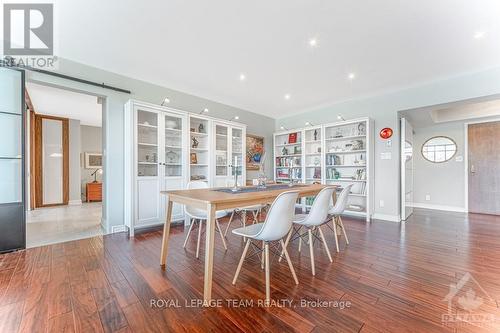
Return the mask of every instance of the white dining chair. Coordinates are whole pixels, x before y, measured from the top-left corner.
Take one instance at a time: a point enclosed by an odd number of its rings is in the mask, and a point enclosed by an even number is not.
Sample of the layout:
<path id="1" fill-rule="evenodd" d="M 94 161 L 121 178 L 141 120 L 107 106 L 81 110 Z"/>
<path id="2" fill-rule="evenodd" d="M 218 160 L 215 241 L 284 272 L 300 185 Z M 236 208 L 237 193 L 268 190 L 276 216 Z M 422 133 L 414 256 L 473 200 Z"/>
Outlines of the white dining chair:
<path id="1" fill-rule="evenodd" d="M 247 240 L 232 283 L 234 285 L 238 277 L 249 248 L 251 244 L 256 251 L 252 256 L 264 252 L 265 275 L 266 289 L 266 302 L 269 303 L 270 299 L 270 267 L 269 254 L 270 250 L 274 253 L 281 256 L 277 250 L 279 246 L 274 243 L 278 242 L 288 263 L 289 268 L 295 283 L 298 284 L 298 280 L 288 253 L 284 244 L 283 239 L 288 233 L 291 228 L 295 209 L 295 204 L 298 197 L 298 191 L 288 191 L 280 194 L 274 201 L 269 210 L 264 222 L 250 225 L 232 230 L 234 234 L 247 238 Z M 259 247 L 262 241 L 264 244 L 263 248 Z M 274 248 L 270 249 L 270 243 Z M 257 240 L 257 244 L 252 243 Z"/>
<path id="2" fill-rule="evenodd" d="M 240 221 L 241 226 L 243 227 L 247 226 L 245 222 L 250 213 L 252 220 L 252 224 L 259 223 L 259 216 L 266 205 L 260 204 L 238 208 L 231 210 L 231 214 L 224 233 L 224 237 L 226 237 L 231 224 L 233 221 L 234 217 L 238 217 Z M 226 183 L 226 187 L 233 187 L 235 181 L 231 180 Z M 242 214 L 245 214 L 245 218 L 243 218 Z M 238 181 L 238 186 L 242 186 L 241 185 Z"/>
<path id="3" fill-rule="evenodd" d="M 285 248 L 287 247 L 292 237 L 296 236 L 294 239 L 302 240 L 306 233 L 301 233 L 302 229 L 303 228 L 307 229 L 307 233 L 310 252 L 311 268 L 313 277 L 315 275 L 314 246 L 313 237 L 318 238 L 315 232 L 319 232 L 320 238 L 326 250 L 330 262 L 333 262 L 333 260 L 321 227 L 325 224 L 329 222 L 328 215 L 330 204 L 335 188 L 336 187 L 324 187 L 315 198 L 310 210 L 308 214 L 303 214 L 295 215 L 293 221 L 293 225 L 285 241 Z"/>
<path id="4" fill-rule="evenodd" d="M 334 206 L 329 210 L 329 215 L 331 216 L 332 224 L 333 225 L 329 225 L 330 229 L 334 232 L 334 235 L 336 247 L 336 251 L 339 252 L 339 245 L 338 241 L 339 235 L 338 229 L 341 229 L 345 238 L 345 241 L 348 246 L 349 242 L 345 228 L 342 221 L 341 216 L 346 208 L 348 201 L 348 197 L 354 184 L 349 184 L 342 190 L 338 197 Z"/>
<path id="5" fill-rule="evenodd" d="M 200 242 L 203 222 L 207 220 L 208 215 L 206 210 L 201 209 L 185 205 L 184 210 L 185 214 L 190 218 L 190 226 L 185 240 L 183 246 L 185 248 L 190 235 L 193 228 L 196 223 L 198 226 L 198 234 L 196 252 L 196 258 L 200 258 L 199 257 Z M 221 236 L 222 242 L 225 249 L 227 251 L 227 246 L 222 232 L 220 226 L 218 219 L 227 216 L 227 212 L 225 210 L 221 211 L 216 211 L 216 226 L 218 231 Z M 187 189 L 201 189 L 208 188 L 208 184 L 203 181 L 190 181 L 187 185 Z"/>

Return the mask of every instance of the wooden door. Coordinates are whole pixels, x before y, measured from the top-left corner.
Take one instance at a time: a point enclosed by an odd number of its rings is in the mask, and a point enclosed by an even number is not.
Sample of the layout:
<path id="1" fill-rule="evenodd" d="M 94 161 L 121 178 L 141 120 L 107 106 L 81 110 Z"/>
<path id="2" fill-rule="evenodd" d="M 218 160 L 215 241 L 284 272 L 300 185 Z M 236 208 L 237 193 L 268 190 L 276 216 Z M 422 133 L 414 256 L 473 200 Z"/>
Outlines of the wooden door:
<path id="1" fill-rule="evenodd" d="M 468 194 L 469 212 L 500 215 L 500 122 L 491 122 L 487 123 L 473 124 L 468 126 L 468 156 L 469 161 L 468 184 Z"/>
<path id="2" fill-rule="evenodd" d="M 35 207 L 43 207 L 61 205 L 67 205 L 69 200 L 69 120 L 66 118 L 35 114 L 35 150 L 34 154 L 35 170 Z M 60 184 L 60 191 L 58 190 L 58 195 L 48 197 L 46 189 L 50 187 L 54 188 Z M 44 139 L 48 134 L 53 137 L 60 136 L 57 146 L 51 142 L 47 143 Z M 53 168 L 54 164 L 46 164 L 48 159 L 57 161 L 59 168 Z M 45 177 L 50 173 L 54 174 L 60 172 L 56 177 Z M 43 126 L 50 123 L 57 125 L 57 128 L 47 126 Z M 58 178 L 56 184 L 52 183 L 51 178 Z M 48 148 L 60 150 L 52 152 Z"/>

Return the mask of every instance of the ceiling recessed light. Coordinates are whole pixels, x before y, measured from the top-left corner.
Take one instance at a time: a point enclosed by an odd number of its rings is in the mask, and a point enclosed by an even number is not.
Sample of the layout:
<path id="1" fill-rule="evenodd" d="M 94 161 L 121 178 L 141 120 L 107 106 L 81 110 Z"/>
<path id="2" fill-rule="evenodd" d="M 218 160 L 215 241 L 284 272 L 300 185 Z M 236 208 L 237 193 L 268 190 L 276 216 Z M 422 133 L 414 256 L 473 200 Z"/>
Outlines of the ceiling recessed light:
<path id="1" fill-rule="evenodd" d="M 348 75 L 348 79 L 351 80 L 355 79 L 356 75 L 355 73 L 349 73 Z"/>
<path id="2" fill-rule="evenodd" d="M 291 95 L 289 94 L 285 94 L 284 97 L 285 100 L 289 100 L 291 97 Z"/>
<path id="3" fill-rule="evenodd" d="M 309 45 L 312 47 L 316 47 L 318 44 L 318 43 L 317 39 L 313 38 L 312 37 L 309 41 Z"/>
<path id="4" fill-rule="evenodd" d="M 477 39 L 481 39 L 485 37 L 486 33 L 485 31 L 476 31 L 474 34 L 474 38 Z"/>
<path id="5" fill-rule="evenodd" d="M 241 75 L 240 73 L 239 80 L 242 81 L 246 80 L 246 76 L 243 72 Z"/>

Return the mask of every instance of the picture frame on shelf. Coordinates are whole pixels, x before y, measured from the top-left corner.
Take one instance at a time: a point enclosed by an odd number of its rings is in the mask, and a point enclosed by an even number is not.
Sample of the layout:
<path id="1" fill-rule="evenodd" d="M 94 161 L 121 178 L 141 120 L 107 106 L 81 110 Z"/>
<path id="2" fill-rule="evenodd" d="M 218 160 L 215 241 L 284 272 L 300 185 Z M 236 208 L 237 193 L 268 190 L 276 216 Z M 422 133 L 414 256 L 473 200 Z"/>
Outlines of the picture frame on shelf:
<path id="1" fill-rule="evenodd" d="M 193 164 L 198 164 L 197 155 L 196 153 L 190 153 L 190 163 Z"/>
<path id="2" fill-rule="evenodd" d="M 289 133 L 288 139 L 288 143 L 291 144 L 295 144 L 297 141 L 297 133 L 295 132 L 293 133 Z"/>

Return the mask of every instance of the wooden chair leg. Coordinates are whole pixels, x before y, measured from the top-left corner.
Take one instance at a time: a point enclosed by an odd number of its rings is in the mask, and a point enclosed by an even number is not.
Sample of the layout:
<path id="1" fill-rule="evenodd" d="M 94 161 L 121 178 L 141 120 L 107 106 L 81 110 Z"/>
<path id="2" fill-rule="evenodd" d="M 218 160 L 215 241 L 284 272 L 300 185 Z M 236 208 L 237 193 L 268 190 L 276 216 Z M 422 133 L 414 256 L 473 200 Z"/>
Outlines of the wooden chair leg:
<path id="1" fill-rule="evenodd" d="M 248 239 L 245 246 L 236 271 L 235 275 L 233 279 L 232 283 L 234 286 L 238 277 L 243 263 L 247 253 L 251 240 L 252 239 Z"/>
<path id="2" fill-rule="evenodd" d="M 188 240 L 194 224 L 194 220 L 192 219 L 190 219 L 190 227 L 189 227 L 187 235 L 184 242 L 183 247 L 184 248 L 186 247 L 187 243 Z"/>
<path id="3" fill-rule="evenodd" d="M 216 225 L 222 240 L 223 245 L 226 251 L 227 251 L 227 246 L 225 240 L 225 238 L 222 232 L 218 219 L 216 219 Z"/>
<path id="4" fill-rule="evenodd" d="M 265 267 L 264 252 L 262 252 L 261 261 L 261 269 L 264 269 Z M 262 241 L 262 248 L 264 251 L 265 245 L 265 241 Z"/>
<path id="5" fill-rule="evenodd" d="M 284 240 L 280 240 L 281 245 L 283 249 L 283 252 L 288 263 L 289 268 L 292 274 L 292 276 L 294 280 L 297 285 L 299 284 L 296 274 L 291 261 L 287 250 L 286 249 L 286 244 L 282 241 Z"/>
<path id="6" fill-rule="evenodd" d="M 266 290 L 266 298 L 265 303 L 268 305 L 270 302 L 270 270 L 269 251 L 269 245 L 266 241 L 264 249 L 265 257 L 265 270 Z"/>
<path id="7" fill-rule="evenodd" d="M 337 216 L 336 216 L 332 219 L 334 236 L 335 240 L 337 254 L 339 251 L 338 237 L 337 232 L 337 225 L 336 227 Z"/>
<path id="8" fill-rule="evenodd" d="M 201 220 L 197 220 L 198 222 L 198 234 L 197 243 L 196 254 L 196 258 L 199 258 L 200 240 L 201 238 L 202 224 Z"/>
<path id="9" fill-rule="evenodd" d="M 227 233 L 232 222 L 234 217 L 235 211 L 234 209 L 232 212 L 229 220 L 224 233 L 224 237 L 228 236 L 227 235 Z"/>
<path id="10" fill-rule="evenodd" d="M 312 233 L 311 229 L 308 229 L 309 243 L 310 252 L 311 262 L 312 275 L 315 276 L 315 270 L 314 255 L 313 244 Z"/>
<path id="11" fill-rule="evenodd" d="M 330 262 L 334 262 L 333 261 L 330 251 L 326 242 L 326 240 L 320 226 L 318 229 L 322 242 L 324 245 L 326 251 L 329 258 Z"/>
<path id="12" fill-rule="evenodd" d="M 349 243 L 349 242 L 344 226 L 341 218 L 339 215 L 339 220 L 341 228 L 343 232 L 347 246 Z"/>
<path id="13" fill-rule="evenodd" d="M 283 246 L 284 248 L 281 253 L 281 255 L 279 259 L 278 258 L 278 262 L 280 262 L 282 261 L 285 250 L 285 249 L 288 245 L 294 230 L 294 229 L 293 225 L 289 232 Z"/>
<path id="14" fill-rule="evenodd" d="M 258 211 L 252 211 L 253 218 L 253 222 L 252 223 L 254 224 L 259 223 L 258 216 Z"/>

